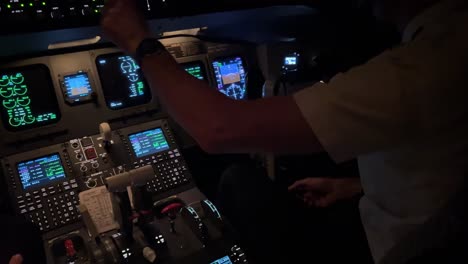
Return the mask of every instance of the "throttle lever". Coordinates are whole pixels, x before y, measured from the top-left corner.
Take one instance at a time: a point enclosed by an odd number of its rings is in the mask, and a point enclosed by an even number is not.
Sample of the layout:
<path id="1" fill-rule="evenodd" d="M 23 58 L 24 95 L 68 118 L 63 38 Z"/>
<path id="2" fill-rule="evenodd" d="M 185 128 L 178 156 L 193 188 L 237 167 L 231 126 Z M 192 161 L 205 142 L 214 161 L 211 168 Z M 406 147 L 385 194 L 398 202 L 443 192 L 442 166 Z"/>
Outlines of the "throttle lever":
<path id="1" fill-rule="evenodd" d="M 170 232 L 172 233 L 176 233 L 175 226 L 175 220 L 177 216 L 177 212 L 182 208 L 184 207 L 184 205 L 180 203 L 172 203 L 168 205 L 161 210 L 161 214 L 166 215 L 168 216 L 170 223 Z"/>

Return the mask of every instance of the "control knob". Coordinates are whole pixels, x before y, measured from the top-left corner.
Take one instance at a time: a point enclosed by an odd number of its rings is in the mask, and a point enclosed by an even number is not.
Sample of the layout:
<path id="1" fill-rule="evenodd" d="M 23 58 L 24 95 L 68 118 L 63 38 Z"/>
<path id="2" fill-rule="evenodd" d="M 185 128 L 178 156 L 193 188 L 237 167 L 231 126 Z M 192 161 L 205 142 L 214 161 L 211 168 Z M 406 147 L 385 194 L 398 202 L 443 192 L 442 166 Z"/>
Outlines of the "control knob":
<path id="1" fill-rule="evenodd" d="M 47 19 L 47 13 L 43 8 L 40 8 L 36 9 L 34 13 L 35 15 L 35 19 L 39 21 L 43 21 Z"/>
<path id="2" fill-rule="evenodd" d="M 78 14 L 78 10 L 74 7 L 70 7 L 69 10 L 68 15 L 72 17 L 77 16 Z"/>
<path id="3" fill-rule="evenodd" d="M 95 179 L 89 178 L 85 183 L 88 188 L 91 189 L 96 187 L 97 185 L 97 180 Z"/>
<path id="4" fill-rule="evenodd" d="M 51 12 L 50 13 L 51 18 L 54 19 L 59 20 L 57 19 L 62 19 L 64 16 L 62 12 L 59 7 L 53 7 Z"/>
<path id="5" fill-rule="evenodd" d="M 93 11 L 91 7 L 87 5 L 85 5 L 81 10 L 81 14 L 84 16 L 88 16 L 92 15 L 92 11 Z"/>

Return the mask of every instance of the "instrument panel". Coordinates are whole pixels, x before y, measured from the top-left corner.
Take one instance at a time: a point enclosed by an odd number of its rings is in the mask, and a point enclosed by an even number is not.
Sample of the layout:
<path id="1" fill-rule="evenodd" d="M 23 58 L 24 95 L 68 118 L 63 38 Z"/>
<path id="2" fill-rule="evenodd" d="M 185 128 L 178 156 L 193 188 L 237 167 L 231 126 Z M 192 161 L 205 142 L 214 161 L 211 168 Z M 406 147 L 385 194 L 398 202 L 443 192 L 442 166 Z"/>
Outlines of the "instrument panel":
<path id="1" fill-rule="evenodd" d="M 108 122 L 118 128 L 151 120 L 165 115 L 159 104 L 157 95 L 153 94 L 138 64 L 129 56 L 114 48 L 106 48 L 92 50 L 38 57 L 17 61 L 0 66 L 0 98 L 2 102 L 0 109 L 0 135 L 1 155 L 7 155 L 40 147 L 60 142 L 83 135 L 97 133 L 96 129 L 101 122 Z M 197 49 L 199 53 L 180 57 L 181 45 L 173 40 L 162 41 L 184 69 L 195 78 L 205 81 L 213 88 L 234 99 L 249 100 L 247 84 L 247 70 L 250 63 L 245 57 L 246 49 L 235 45 L 223 45 L 183 40 L 184 49 L 191 49 L 186 45 L 205 46 Z M 212 66 L 225 63 L 227 66 Z M 229 58 L 225 60 L 227 53 Z"/>
<path id="2" fill-rule="evenodd" d="M 152 92 L 139 65 L 129 56 L 114 48 L 101 48 L 65 53 L 60 53 L 14 61 L 0 66 L 0 147 L 0 160 L 11 206 L 16 214 L 34 224 L 41 232 L 48 263 L 66 263 L 80 259 L 77 263 L 144 263 L 140 246 L 150 244 L 152 249 L 157 251 L 161 263 L 248 263 L 245 255 L 235 240 L 233 231 L 217 209 L 198 189 L 182 152 L 185 143 L 180 138 L 181 130 L 177 130 L 159 103 L 157 95 Z M 250 99 L 246 71 L 256 62 L 249 55 L 250 49 L 232 45 L 198 42 L 180 38 L 161 40 L 184 70 L 195 78 L 206 82 L 212 88 L 234 99 L 245 100 Z M 112 229 L 99 233 L 97 241 L 90 238 L 89 216 L 80 209 L 85 201 L 98 201 L 85 197 L 85 193 L 109 188 L 109 179 L 121 179 L 130 175 L 134 177 L 142 172 L 146 172 L 144 185 L 133 186 L 132 195 L 126 195 L 126 189 L 118 189 L 114 194 L 123 205 L 132 196 L 132 211 L 155 215 L 134 226 L 125 222 L 133 216 L 126 206 L 120 205 L 119 211 L 123 219 L 119 229 Z M 68 256 L 70 244 L 78 252 L 72 257 Z M 191 42 L 198 48 L 190 49 Z M 101 205 L 107 204 L 99 199 Z"/>
<path id="3" fill-rule="evenodd" d="M 34 223 L 38 221 L 39 229 L 44 232 L 55 229 L 67 224 L 72 220 L 79 220 L 72 217 L 67 219 L 69 213 L 72 216 L 76 215 L 77 195 L 81 191 L 105 185 L 105 178 L 147 165 L 154 166 L 155 174 L 154 178 L 148 182 L 147 191 L 157 199 L 159 194 L 169 195 L 174 194 L 171 189 L 183 186 L 183 191 L 194 186 L 191 176 L 175 141 L 173 134 L 165 120 L 159 120 L 114 131 L 110 145 L 106 145 L 101 135 L 87 136 L 44 148 L 10 156 L 3 159 L 3 166 L 7 171 L 10 194 L 16 205 L 17 213 L 26 215 Z"/>
<path id="4" fill-rule="evenodd" d="M 248 263 L 242 249 L 235 244 L 234 238 L 216 207 L 198 191 L 182 154 L 167 121 L 161 119 L 113 131 L 108 139 L 101 134 L 72 139 L 63 143 L 5 157 L 1 161 L 9 191 L 9 195 L 17 214 L 25 218 L 33 224 L 42 232 L 48 263 L 68 263 L 72 260 L 78 263 L 146 263 L 141 252 L 142 247 L 157 251 L 159 263 L 225 263 Z M 143 195 L 145 204 L 150 204 L 149 209 L 155 212 L 155 217 L 150 219 L 148 210 L 144 211 L 145 220 L 129 230 L 138 229 L 129 236 L 125 225 L 99 233 L 99 240 L 92 240 L 90 227 L 82 210 L 84 192 L 102 187 L 108 188 L 108 179 L 131 173 L 142 167 L 150 168 L 151 174 L 146 183 L 134 195 Z M 71 256 L 69 250 L 64 250 L 71 245 L 81 248 Z M 126 192 L 118 191 L 114 193 L 120 200 L 126 196 Z M 127 219 L 122 208 L 118 212 L 122 214 L 123 219 Z M 138 210 L 137 206 L 131 213 L 133 217 Z M 94 201 L 102 207 L 102 200 Z M 105 254 L 114 254 L 110 260 Z M 169 216 L 171 221 L 165 220 Z"/>
<path id="5" fill-rule="evenodd" d="M 56 29 L 91 26 L 97 25 L 103 8 L 105 4 L 105 0 L 70 0 L 66 1 L 50 0 L 2 0 L 0 3 L 0 23 L 10 25 L 0 29 L 0 33 L 27 32 Z M 151 0 L 137 0 L 136 3 L 148 19 L 173 17 L 174 16 L 192 15 L 217 11 L 221 11 L 227 7 L 212 1 L 202 1 L 204 2 L 178 0 L 179 1 Z"/>

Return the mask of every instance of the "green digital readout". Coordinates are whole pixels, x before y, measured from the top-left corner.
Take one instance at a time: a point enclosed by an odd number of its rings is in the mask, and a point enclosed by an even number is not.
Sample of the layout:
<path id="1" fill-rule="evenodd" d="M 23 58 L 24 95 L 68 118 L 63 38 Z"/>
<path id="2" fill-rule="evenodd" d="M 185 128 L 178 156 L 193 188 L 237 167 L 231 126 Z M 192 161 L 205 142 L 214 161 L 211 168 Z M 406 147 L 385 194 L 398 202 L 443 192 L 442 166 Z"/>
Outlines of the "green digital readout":
<path id="1" fill-rule="evenodd" d="M 46 125 L 58 122 L 60 118 L 60 114 L 57 101 L 48 68 L 43 65 L 32 65 L 24 67 L 4 70 L 0 70 L 0 100 L 2 101 L 1 112 L 2 122 L 5 128 L 11 131 L 18 131 Z"/>
<path id="2" fill-rule="evenodd" d="M 183 64 L 182 65 L 186 72 L 200 80 L 204 80 L 206 79 L 204 70 L 203 65 L 201 62 L 192 62 Z"/>

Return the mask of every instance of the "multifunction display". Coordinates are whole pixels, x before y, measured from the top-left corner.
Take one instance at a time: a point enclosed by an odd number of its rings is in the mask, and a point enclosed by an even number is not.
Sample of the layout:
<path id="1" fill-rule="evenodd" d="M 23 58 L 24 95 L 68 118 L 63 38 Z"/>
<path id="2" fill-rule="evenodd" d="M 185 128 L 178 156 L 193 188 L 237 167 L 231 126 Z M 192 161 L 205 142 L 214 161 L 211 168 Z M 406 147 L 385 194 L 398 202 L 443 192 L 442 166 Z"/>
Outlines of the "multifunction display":
<path id="1" fill-rule="evenodd" d="M 108 54 L 97 57 L 96 63 L 99 74 L 106 103 L 109 108 L 116 110 L 148 103 L 152 98 L 150 90 L 143 76 L 140 66 L 136 63 L 132 57 L 119 54 Z"/>
<path id="2" fill-rule="evenodd" d="M 157 128 L 155 129 L 149 130 L 129 135 L 129 140 L 135 153 L 138 158 L 158 153 L 169 149 L 169 145 L 161 128 Z"/>
<path id="3" fill-rule="evenodd" d="M 43 65 L 31 65 L 19 68 L 0 70 L 0 100 L 2 101 L 1 110 L 1 115 L 3 126 L 10 131 L 18 131 L 38 127 L 55 123 L 59 121 L 60 117 L 60 112 L 54 88 L 51 80 L 50 73 L 47 67 Z"/>
<path id="4" fill-rule="evenodd" d="M 17 170 L 24 190 L 35 186 L 42 186 L 47 184 L 57 179 L 65 178 L 64 166 L 63 168 L 59 154 L 53 154 L 51 155 L 42 157 L 27 161 L 22 162 L 17 164 Z"/>

